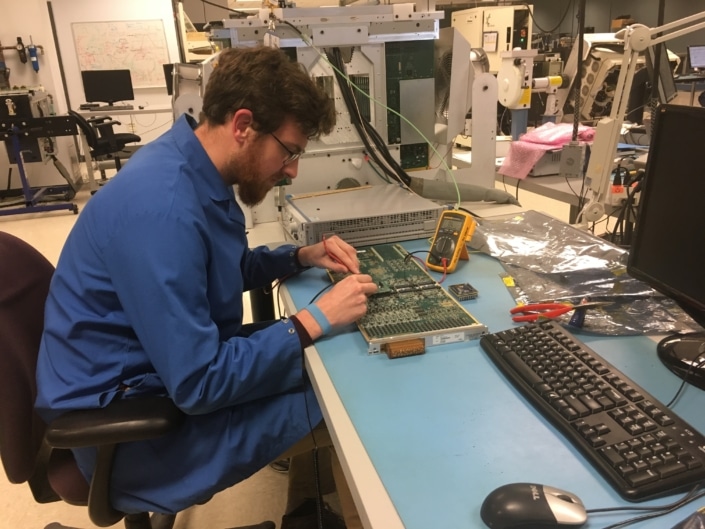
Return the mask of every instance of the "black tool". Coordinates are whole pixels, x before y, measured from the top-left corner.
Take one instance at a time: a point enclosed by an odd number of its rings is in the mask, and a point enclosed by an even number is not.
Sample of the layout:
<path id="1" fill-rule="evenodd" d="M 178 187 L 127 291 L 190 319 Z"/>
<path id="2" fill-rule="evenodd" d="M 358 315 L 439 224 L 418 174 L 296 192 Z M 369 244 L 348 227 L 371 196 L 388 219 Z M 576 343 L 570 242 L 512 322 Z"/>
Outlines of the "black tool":
<path id="1" fill-rule="evenodd" d="M 18 52 L 20 60 L 23 63 L 27 63 L 28 59 L 26 49 L 21 37 L 17 37 L 17 41 L 16 48 Z"/>

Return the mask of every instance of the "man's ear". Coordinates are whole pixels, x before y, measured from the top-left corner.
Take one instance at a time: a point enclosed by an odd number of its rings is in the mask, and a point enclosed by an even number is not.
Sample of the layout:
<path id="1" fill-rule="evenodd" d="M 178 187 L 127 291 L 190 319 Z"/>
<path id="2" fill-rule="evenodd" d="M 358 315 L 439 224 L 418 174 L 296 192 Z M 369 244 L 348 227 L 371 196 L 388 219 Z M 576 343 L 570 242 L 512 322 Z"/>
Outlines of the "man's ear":
<path id="1" fill-rule="evenodd" d="M 252 112 L 248 109 L 238 109 L 233 116 L 231 122 L 231 129 L 236 141 L 244 141 L 247 137 L 255 132 L 252 126 L 254 120 Z"/>

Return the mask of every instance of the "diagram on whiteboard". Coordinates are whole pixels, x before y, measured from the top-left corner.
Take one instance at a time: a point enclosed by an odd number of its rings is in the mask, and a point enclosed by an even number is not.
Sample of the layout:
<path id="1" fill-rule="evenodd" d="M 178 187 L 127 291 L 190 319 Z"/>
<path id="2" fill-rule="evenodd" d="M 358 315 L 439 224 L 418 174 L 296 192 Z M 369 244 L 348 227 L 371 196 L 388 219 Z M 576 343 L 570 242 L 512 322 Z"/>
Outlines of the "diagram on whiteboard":
<path id="1" fill-rule="evenodd" d="M 137 88 L 164 86 L 165 82 L 162 65 L 170 62 L 164 28 L 163 20 L 134 20 L 128 21 L 79 22 L 71 24 L 80 70 L 97 70 L 130 69 L 133 86 Z"/>

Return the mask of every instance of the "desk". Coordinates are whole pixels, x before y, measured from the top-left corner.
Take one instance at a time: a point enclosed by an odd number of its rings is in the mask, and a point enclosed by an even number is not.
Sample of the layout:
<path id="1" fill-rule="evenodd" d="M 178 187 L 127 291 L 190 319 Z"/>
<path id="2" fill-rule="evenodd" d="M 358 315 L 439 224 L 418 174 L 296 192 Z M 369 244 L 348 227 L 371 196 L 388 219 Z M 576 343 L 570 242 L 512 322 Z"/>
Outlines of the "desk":
<path id="1" fill-rule="evenodd" d="M 305 352 L 306 365 L 366 528 L 381 529 L 476 529 L 485 527 L 480 518 L 480 506 L 487 493 L 506 483 L 528 481 L 562 488 L 578 495 L 589 509 L 633 504 L 622 500 L 590 464 L 516 391 L 481 350 L 478 341 L 430 347 L 425 355 L 390 360 L 384 355 L 369 356 L 362 336 L 353 328 L 320 340 Z M 659 363 L 654 342 L 647 337 L 599 337 L 578 335 L 582 340 L 662 402 L 669 402 L 682 382 Z M 508 310 L 515 303 L 498 275 L 504 271 L 495 258 L 474 254 L 444 281 L 444 285 L 467 281 L 479 290 L 479 298 L 462 304 L 493 333 L 513 326 Z M 323 271 L 313 269 L 286 282 L 281 294 L 289 312 L 306 305 L 328 282 Z M 705 430 L 705 392 L 689 386 L 673 410 L 700 430 Z M 692 504 L 669 515 L 636 525 L 639 529 L 669 529 L 702 504 Z M 592 515 L 584 528 L 595 529 L 632 517 L 634 513 Z M 428 249 L 426 240 L 402 243 L 410 251 Z M 648 505 L 664 505 L 674 498 L 665 498 L 644 503 Z"/>
<path id="2" fill-rule="evenodd" d="M 705 75 L 696 75 L 692 74 L 690 75 L 683 75 L 679 76 L 674 79 L 676 84 L 690 84 L 690 106 L 693 106 L 696 87 L 696 84 L 701 83 L 705 83 Z"/>
<path id="3" fill-rule="evenodd" d="M 534 177 L 529 176 L 521 180 L 495 172 L 495 181 L 504 185 L 525 190 L 569 205 L 569 222 L 572 224 L 576 223 L 581 210 L 580 203 L 580 196 L 586 193 L 587 189 L 583 188 L 583 179 L 572 177 L 567 178 L 557 175 Z M 453 152 L 453 162 L 460 167 L 468 167 L 471 162 L 471 152 Z M 607 214 L 619 208 L 605 204 Z M 583 200 L 582 207 L 588 202 Z M 519 199 L 521 203 L 521 195 Z"/>
<path id="4" fill-rule="evenodd" d="M 552 176 L 530 177 L 520 180 L 495 172 L 495 181 L 504 185 L 516 187 L 561 202 L 569 204 L 570 208 L 569 219 L 570 224 L 575 222 L 580 212 L 579 205 L 579 194 L 586 191 L 582 188 L 582 178 L 567 178 L 556 175 Z M 463 151 L 453 151 L 453 162 L 459 167 L 468 167 L 471 163 L 471 152 Z"/>
<path id="5" fill-rule="evenodd" d="M 142 108 L 137 107 L 130 110 L 111 110 L 110 107 L 101 107 L 93 109 L 80 109 L 76 111 L 82 115 L 87 117 L 94 116 L 117 116 L 124 115 L 147 114 L 172 113 L 172 107 L 148 107 Z"/>

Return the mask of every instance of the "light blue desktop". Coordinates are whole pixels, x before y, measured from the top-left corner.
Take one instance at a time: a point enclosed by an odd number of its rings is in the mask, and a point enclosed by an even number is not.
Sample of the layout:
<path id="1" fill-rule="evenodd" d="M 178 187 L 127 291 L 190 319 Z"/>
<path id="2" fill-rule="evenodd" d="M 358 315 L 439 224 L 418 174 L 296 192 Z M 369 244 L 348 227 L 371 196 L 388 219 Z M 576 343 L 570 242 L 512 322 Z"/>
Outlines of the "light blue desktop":
<path id="1" fill-rule="evenodd" d="M 390 360 L 384 355 L 368 355 L 366 342 L 353 325 L 346 331 L 321 339 L 307 355 L 320 356 L 325 372 L 310 376 L 330 377 L 336 395 L 319 394 L 319 400 L 339 399 L 364 448 L 363 457 L 368 457 L 396 513 L 386 513 L 407 529 L 462 529 L 486 527 L 480 517 L 481 502 L 492 490 L 507 483 L 532 482 L 564 489 L 580 496 L 587 509 L 621 506 L 662 505 L 676 500 L 680 495 L 635 504 L 625 501 L 567 440 L 514 389 L 480 348 L 478 340 L 427 348 L 427 354 Z M 663 367 L 656 354 L 656 343 L 646 336 L 599 337 L 575 334 L 655 397 L 666 404 L 676 393 L 682 381 Z M 480 254 L 471 254 L 470 260 L 461 262 L 455 273 L 446 277 L 442 285 L 469 282 L 480 292 L 477 299 L 461 303 L 464 307 L 493 333 L 514 326 L 508 311 L 515 303 L 500 277 L 504 270 L 496 259 Z M 298 309 L 305 307 L 329 282 L 324 271 L 311 270 L 285 282 L 286 289 Z M 690 385 L 672 409 L 695 427 L 705 431 L 705 392 Z M 705 499 L 670 514 L 635 526 L 641 528 L 662 529 L 671 527 L 705 503 Z M 639 513 L 592 514 L 584 528 L 598 529 Z M 357 494 L 361 509 L 377 500 L 355 481 L 356 465 L 351 463 L 349 479 Z M 408 251 L 428 250 L 428 240 L 401 243 Z M 329 428 L 336 430 L 336 417 L 329 417 Z M 379 522 L 373 529 L 388 529 Z M 431 273 L 438 280 L 442 274 Z"/>

